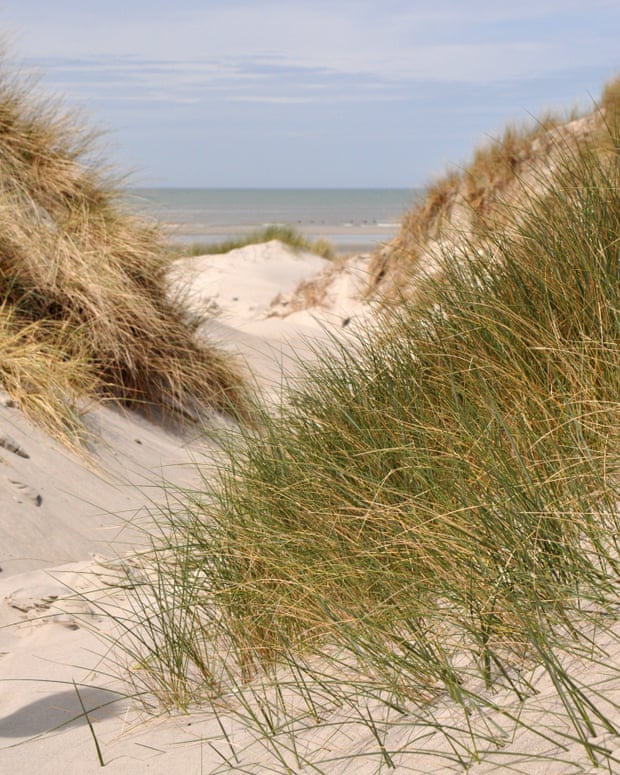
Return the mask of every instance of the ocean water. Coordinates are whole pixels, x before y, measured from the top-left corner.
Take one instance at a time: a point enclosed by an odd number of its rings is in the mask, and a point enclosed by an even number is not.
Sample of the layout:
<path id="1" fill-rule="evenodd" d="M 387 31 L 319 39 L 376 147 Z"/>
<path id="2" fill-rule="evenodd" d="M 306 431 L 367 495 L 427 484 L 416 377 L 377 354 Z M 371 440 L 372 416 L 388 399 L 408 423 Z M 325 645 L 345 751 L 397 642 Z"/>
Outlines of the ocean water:
<path id="1" fill-rule="evenodd" d="M 202 242 L 210 244 L 241 235 L 267 225 L 279 224 L 292 226 L 310 239 L 324 238 L 330 241 L 338 252 L 368 252 L 397 234 L 403 214 L 411 207 L 420 191 L 413 189 L 216 189 L 142 188 L 129 191 L 131 205 L 141 213 L 158 219 L 166 225 L 171 240 L 180 243 Z"/>

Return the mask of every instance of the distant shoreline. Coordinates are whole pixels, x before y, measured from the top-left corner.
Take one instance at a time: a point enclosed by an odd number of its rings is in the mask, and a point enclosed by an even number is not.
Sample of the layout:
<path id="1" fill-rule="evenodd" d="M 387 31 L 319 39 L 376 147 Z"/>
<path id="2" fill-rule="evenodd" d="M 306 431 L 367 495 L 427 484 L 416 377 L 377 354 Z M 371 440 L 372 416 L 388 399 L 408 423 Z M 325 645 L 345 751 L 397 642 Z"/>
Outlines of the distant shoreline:
<path id="1" fill-rule="evenodd" d="M 344 226 L 331 226 L 319 224 L 303 227 L 293 224 L 303 236 L 312 241 L 324 239 L 332 244 L 337 254 L 363 253 L 372 252 L 385 243 L 396 237 L 400 228 L 400 224 L 376 224 Z M 210 245 L 248 234 L 257 227 L 249 225 L 234 227 L 234 230 L 226 230 L 218 226 L 188 227 L 180 224 L 162 223 L 163 227 L 169 241 L 176 245 L 186 245 L 199 242 Z M 273 224 L 261 224 L 265 226 Z"/>
<path id="2" fill-rule="evenodd" d="M 293 227 L 310 240 L 324 239 L 330 241 L 338 254 L 372 252 L 398 234 L 402 217 L 410 208 L 421 191 L 413 189 L 222 189 L 139 188 L 128 190 L 132 206 L 142 214 L 154 217 L 162 224 L 170 241 L 180 245 L 201 242 L 212 244 L 241 236 L 269 225 L 284 225 Z"/>

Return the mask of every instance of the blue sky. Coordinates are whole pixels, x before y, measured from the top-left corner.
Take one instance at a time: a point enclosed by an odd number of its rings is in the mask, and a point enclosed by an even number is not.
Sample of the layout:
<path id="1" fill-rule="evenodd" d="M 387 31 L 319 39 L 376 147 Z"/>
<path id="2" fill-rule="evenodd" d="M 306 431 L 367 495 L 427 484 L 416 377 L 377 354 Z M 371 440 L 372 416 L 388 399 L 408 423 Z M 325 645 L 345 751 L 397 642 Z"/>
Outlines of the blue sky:
<path id="1" fill-rule="evenodd" d="M 42 72 L 44 88 L 64 95 L 68 103 L 80 105 L 94 124 L 108 130 L 108 155 L 124 169 L 135 170 L 138 184 L 161 186 L 250 187 L 418 187 L 441 173 L 448 164 L 466 162 L 474 145 L 499 132 L 508 121 L 522 122 L 546 109 L 588 108 L 608 78 L 620 73 L 620 2 L 616 0 L 239 0 L 15 0 L 0 2 L 0 20 L 10 57 Z"/>

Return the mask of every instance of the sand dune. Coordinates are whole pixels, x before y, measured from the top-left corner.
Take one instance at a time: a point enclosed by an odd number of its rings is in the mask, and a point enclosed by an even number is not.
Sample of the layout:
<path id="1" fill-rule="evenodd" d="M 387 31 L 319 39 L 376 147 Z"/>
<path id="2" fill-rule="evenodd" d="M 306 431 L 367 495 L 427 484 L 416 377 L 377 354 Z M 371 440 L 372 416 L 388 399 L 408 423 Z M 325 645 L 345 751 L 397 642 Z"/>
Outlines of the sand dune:
<path id="1" fill-rule="evenodd" d="M 205 711 L 156 720 L 142 715 L 110 661 L 105 638 L 114 631 L 103 610 L 126 605 L 125 587 L 133 584 L 131 553 L 145 544 L 143 529 L 156 515 L 156 504 L 171 496 L 164 482 L 188 487 L 198 483 L 196 463 L 207 462 L 214 450 L 206 437 L 177 435 L 133 414 L 109 407 L 95 407 L 88 416 L 94 432 L 88 460 L 73 455 L 32 426 L 8 399 L 0 407 L 0 628 L 0 772 L 76 775 L 101 772 L 97 744 L 107 773 L 126 773 L 281 772 L 297 770 L 292 756 L 290 770 L 233 718 L 220 722 Z M 327 326 L 341 331 L 343 319 L 362 310 L 349 285 L 330 306 L 280 317 L 272 314 L 271 303 L 276 294 L 290 294 L 298 282 L 324 270 L 323 259 L 296 254 L 278 243 L 243 248 L 227 255 L 180 260 L 172 284 L 173 291 L 183 285 L 194 308 L 217 305 L 219 317 L 207 326 L 228 349 L 241 353 L 266 392 L 280 388 L 282 371 L 294 370 L 293 356 L 311 357 L 310 343 L 323 336 Z M 368 727 L 335 714 L 328 725 L 297 730 L 297 745 L 323 773 L 382 772 L 386 764 Z M 471 723 L 504 725 L 507 745 L 490 753 L 469 772 L 581 773 L 594 771 L 578 741 L 562 750 L 522 727 L 514 739 L 507 719 L 490 714 Z M 397 772 L 462 772 L 447 741 L 430 726 L 404 719 L 390 727 L 389 742 Z M 543 714 L 548 725 L 555 714 L 560 727 L 565 722 L 549 679 L 533 677 L 540 692 L 520 712 L 533 729 Z M 436 719 L 449 725 L 450 704 L 436 709 Z M 611 734 L 595 742 L 614 751 L 620 744 Z M 605 666 L 586 678 L 593 685 L 605 681 Z M 610 705 L 620 690 L 614 685 L 603 688 Z M 572 674 L 586 680 L 575 663 Z M 235 742 L 233 755 L 225 735 Z"/>
<path id="2" fill-rule="evenodd" d="M 217 755 L 209 754 L 194 732 L 222 737 L 214 719 L 188 721 L 184 718 L 143 723 L 124 695 L 125 687 L 110 671 L 101 637 L 112 625 L 101 615 L 102 595 L 109 606 L 113 586 L 128 565 L 121 558 L 144 545 L 148 527 L 159 503 L 167 497 L 167 484 L 184 487 L 198 484 L 196 465 L 213 454 L 208 439 L 196 433 L 183 435 L 166 430 L 131 412 L 111 407 L 95 407 L 86 415 L 94 436 L 84 459 L 73 454 L 35 428 L 6 396 L 0 405 L 0 693 L 2 708 L 0 723 L 0 768 L 3 772 L 84 773 L 100 770 L 93 739 L 82 712 L 73 681 L 87 709 L 100 708 L 91 714 L 109 772 L 199 772 L 222 761 Z M 181 260 L 172 285 L 191 285 L 189 299 L 196 310 L 217 304 L 219 317 L 208 325 L 210 334 L 244 357 L 266 392 L 281 385 L 281 369 L 314 338 L 322 335 L 321 323 L 306 312 L 285 321 L 268 317 L 270 303 L 278 293 L 290 293 L 299 281 L 323 269 L 325 260 L 310 254 L 298 254 L 277 242 L 239 249 L 230 254 Z"/>

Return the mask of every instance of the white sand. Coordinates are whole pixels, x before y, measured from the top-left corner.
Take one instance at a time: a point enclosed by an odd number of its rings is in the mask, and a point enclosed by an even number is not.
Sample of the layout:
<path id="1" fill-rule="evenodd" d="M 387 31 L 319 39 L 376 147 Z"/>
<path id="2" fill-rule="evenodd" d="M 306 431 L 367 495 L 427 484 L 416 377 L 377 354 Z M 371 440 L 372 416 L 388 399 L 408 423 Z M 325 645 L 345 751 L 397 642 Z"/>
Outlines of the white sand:
<path id="1" fill-rule="evenodd" d="M 195 464 L 213 453 L 206 440 L 173 435 L 132 414 L 106 408 L 96 409 L 89 418 L 101 437 L 92 450 L 93 466 L 74 456 L 33 427 L 9 401 L 0 402 L 0 714 L 0 773 L 40 773 L 44 775 L 84 775 L 101 772 L 94 739 L 81 709 L 73 681 L 80 689 L 108 773 L 135 773 L 286 772 L 284 765 L 231 718 L 223 722 L 239 758 L 236 762 L 217 719 L 205 712 L 160 719 L 141 719 L 133 703 L 123 696 L 124 686 L 110 666 L 101 634 L 110 631 L 110 622 L 101 615 L 100 604 L 123 606 L 124 592 L 112 588 L 120 570 L 105 558 L 122 557 L 145 542 L 139 526 L 148 521 L 145 507 L 165 500 L 163 479 L 186 487 L 199 483 Z M 174 283 L 189 284 L 191 302 L 196 309 L 216 303 L 221 315 L 206 330 L 245 358 L 267 391 L 279 389 L 282 369 L 294 369 L 290 354 L 312 357 L 307 342 L 323 336 L 321 325 L 340 330 L 343 317 L 361 312 L 359 302 L 351 297 L 351 284 L 333 290 L 331 308 L 282 317 L 268 317 L 273 296 L 290 293 L 298 281 L 322 270 L 324 262 L 314 256 L 298 255 L 276 243 L 241 249 L 228 255 L 182 260 Z M 387 770 L 373 734 L 362 723 L 335 723 L 344 716 L 333 715 L 330 724 L 296 731 L 296 744 L 324 773 L 373 773 Z M 509 725 L 496 714 L 492 720 L 507 729 L 506 745 L 469 771 L 473 773 L 510 772 L 554 774 L 596 772 L 577 742 L 563 749 L 522 728 L 513 740 Z M 393 752 L 398 772 L 446 773 L 463 771 L 437 753 L 451 754 L 447 740 L 409 718 L 396 718 L 385 743 Z M 539 695 L 525 704 L 523 720 L 562 727 L 566 720 L 547 678 L 538 677 Z M 573 665 L 572 674 L 592 685 L 605 678 L 605 671 Z M 620 680 L 604 685 L 605 698 L 620 702 Z M 620 740 L 608 733 L 595 741 L 620 754 Z M 449 704 L 436 710 L 437 718 L 448 724 L 453 711 Z M 618 649 L 615 645 L 606 663 L 612 668 L 618 662 Z M 302 771 L 291 755 L 290 772 Z M 620 720 L 618 711 L 606 708 L 610 715 Z"/>

